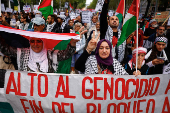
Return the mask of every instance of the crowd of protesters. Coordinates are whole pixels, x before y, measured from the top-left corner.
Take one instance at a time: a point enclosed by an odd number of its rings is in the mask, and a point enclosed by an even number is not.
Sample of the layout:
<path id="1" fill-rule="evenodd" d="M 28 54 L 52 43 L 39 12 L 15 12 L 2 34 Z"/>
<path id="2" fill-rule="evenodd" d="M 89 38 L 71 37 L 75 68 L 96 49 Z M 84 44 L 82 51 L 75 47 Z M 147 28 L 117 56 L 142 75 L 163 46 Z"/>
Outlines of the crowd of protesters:
<path id="1" fill-rule="evenodd" d="M 138 42 L 136 38 L 136 31 L 129 35 L 128 37 L 121 45 L 117 46 L 117 44 L 122 32 L 119 25 L 119 20 L 117 16 L 112 16 L 108 17 L 108 4 L 107 0 L 104 3 L 101 14 L 93 14 L 90 23 L 83 23 L 81 13 L 75 19 L 71 19 L 67 10 L 62 16 L 59 12 L 52 15 L 48 15 L 47 19 L 45 19 L 40 11 L 34 12 L 25 13 L 24 11 L 19 13 L 17 11 L 16 13 L 2 12 L 0 18 L 0 24 L 6 26 L 27 31 L 34 32 L 38 31 L 41 32 L 68 33 L 75 33 L 80 35 L 80 40 L 78 41 L 72 39 L 65 50 L 47 50 L 45 47 L 46 44 L 43 39 L 36 38 L 32 38 L 29 40 L 30 48 L 22 48 L 18 49 L 10 46 L 3 40 L 3 36 L 0 36 L 0 60 L 1 64 L 0 69 L 14 69 L 23 71 L 42 72 L 54 73 L 57 70 L 55 65 L 57 65 L 58 61 L 62 61 L 72 57 L 70 73 L 73 74 L 77 73 L 82 74 L 103 74 L 126 75 L 136 75 L 163 74 L 164 65 L 165 66 L 169 63 L 170 57 L 170 47 L 168 44 L 170 36 L 170 25 L 161 23 L 159 23 L 154 19 L 147 17 L 142 17 L 139 21 L 138 38 Z M 21 51 L 20 57 L 18 57 L 17 51 Z M 136 65 L 136 54 L 138 54 L 138 59 Z M 51 56 L 57 56 L 57 59 L 50 57 Z M 136 44 L 137 42 L 139 47 L 137 49 Z M 16 58 L 20 58 L 19 60 Z"/>

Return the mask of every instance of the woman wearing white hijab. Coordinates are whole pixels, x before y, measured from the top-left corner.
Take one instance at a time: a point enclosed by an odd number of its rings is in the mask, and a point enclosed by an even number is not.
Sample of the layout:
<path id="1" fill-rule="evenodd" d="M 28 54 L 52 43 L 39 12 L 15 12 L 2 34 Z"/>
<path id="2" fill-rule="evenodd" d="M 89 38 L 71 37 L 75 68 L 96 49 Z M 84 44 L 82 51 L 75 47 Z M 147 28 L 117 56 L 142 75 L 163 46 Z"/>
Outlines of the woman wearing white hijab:
<path id="1" fill-rule="evenodd" d="M 22 71 L 26 71 L 39 72 L 53 73 L 57 71 L 58 65 L 58 61 L 66 60 L 67 59 L 71 57 L 74 53 L 76 48 L 70 45 L 69 43 L 66 50 L 47 50 L 45 46 L 45 41 L 43 39 L 37 38 L 31 38 L 30 41 L 30 48 L 25 48 L 19 49 L 18 47 L 17 53 L 18 65 L 18 69 Z"/>
<path id="2" fill-rule="evenodd" d="M 65 60 L 69 58 L 75 53 L 76 47 L 76 43 L 78 40 L 71 39 L 70 43 L 68 44 L 66 49 L 64 50 L 47 50 L 46 47 L 47 46 L 45 40 L 40 38 L 30 38 L 29 43 L 30 43 L 30 47 L 28 48 L 11 48 L 8 52 L 9 56 L 15 56 L 16 59 L 17 57 L 18 70 L 23 71 L 39 72 L 52 73 L 56 72 L 58 67 L 58 61 L 60 61 Z M 43 31 L 45 27 L 45 20 L 39 17 L 36 17 L 33 22 L 34 24 L 34 31 L 37 32 L 43 32 Z M 3 49 L 2 45 L 1 47 L 0 45 L 0 52 L 2 48 Z M 80 33 L 80 34 L 81 35 L 83 32 Z"/>
<path id="3" fill-rule="evenodd" d="M 45 44 L 43 40 L 41 39 L 37 39 L 37 40 L 32 38 L 31 40 L 30 38 L 30 43 L 31 47 L 30 48 L 30 52 L 28 64 L 28 70 L 37 71 L 48 72 L 48 62 L 47 53 L 47 49 L 45 48 Z M 39 52 L 38 53 L 36 52 L 35 51 L 33 47 L 33 46 L 35 43 L 39 44 L 39 48 L 41 46 L 43 47 L 42 50 Z M 42 45 L 43 42 L 43 46 Z"/>

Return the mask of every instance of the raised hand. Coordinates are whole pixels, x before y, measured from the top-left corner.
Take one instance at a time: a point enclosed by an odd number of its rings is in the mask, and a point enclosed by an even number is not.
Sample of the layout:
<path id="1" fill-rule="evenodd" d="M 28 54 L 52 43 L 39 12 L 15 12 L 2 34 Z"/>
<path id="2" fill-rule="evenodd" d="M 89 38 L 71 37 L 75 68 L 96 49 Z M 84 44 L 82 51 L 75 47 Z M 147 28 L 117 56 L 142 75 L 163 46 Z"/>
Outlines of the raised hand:
<path id="1" fill-rule="evenodd" d="M 79 31 L 80 37 L 81 38 L 83 34 L 87 32 L 87 30 L 84 30 L 83 32 L 84 26 L 83 26 L 79 29 L 78 33 Z M 76 42 L 80 41 L 76 39 L 71 39 L 70 43 L 72 47 L 73 46 L 76 46 Z"/>
<path id="2" fill-rule="evenodd" d="M 86 49 L 88 53 L 90 53 L 96 48 L 98 41 L 98 40 L 100 36 L 100 33 L 97 37 L 96 39 L 95 36 L 95 31 L 93 31 L 92 39 L 90 40 L 88 44 Z"/>
<path id="3" fill-rule="evenodd" d="M 82 35 L 88 31 L 86 30 L 83 31 L 84 27 L 83 25 L 79 30 L 78 33 L 79 31 L 80 37 L 81 39 L 81 35 Z"/>
<path id="4" fill-rule="evenodd" d="M 141 73 L 138 69 L 136 73 L 136 71 L 133 72 L 133 75 L 137 76 L 142 74 Z"/>

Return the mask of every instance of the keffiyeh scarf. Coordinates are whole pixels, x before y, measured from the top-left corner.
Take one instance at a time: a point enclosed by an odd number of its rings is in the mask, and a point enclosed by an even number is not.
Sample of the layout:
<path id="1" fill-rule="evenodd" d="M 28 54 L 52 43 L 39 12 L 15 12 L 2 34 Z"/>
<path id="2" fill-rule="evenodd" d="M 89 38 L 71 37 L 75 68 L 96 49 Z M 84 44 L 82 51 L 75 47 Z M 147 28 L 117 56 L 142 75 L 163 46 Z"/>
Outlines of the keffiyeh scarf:
<path id="1" fill-rule="evenodd" d="M 47 26 L 47 30 L 45 31 L 50 32 L 51 32 L 56 23 L 55 21 L 54 23 L 50 25 L 49 23 Z"/>
<path id="2" fill-rule="evenodd" d="M 118 48 L 118 61 L 121 62 L 123 61 L 125 52 L 126 41 L 125 41 L 119 46 L 118 46 L 117 50 Z M 113 35 L 113 31 L 111 27 L 109 25 L 108 28 L 106 32 L 105 39 L 110 40 L 108 41 L 112 42 Z M 117 53 L 116 54 L 115 48 L 115 46 L 114 48 L 112 44 L 112 56 L 115 57 Z M 119 39 L 121 34 L 121 30 L 119 28 L 118 30 L 118 41 Z"/>

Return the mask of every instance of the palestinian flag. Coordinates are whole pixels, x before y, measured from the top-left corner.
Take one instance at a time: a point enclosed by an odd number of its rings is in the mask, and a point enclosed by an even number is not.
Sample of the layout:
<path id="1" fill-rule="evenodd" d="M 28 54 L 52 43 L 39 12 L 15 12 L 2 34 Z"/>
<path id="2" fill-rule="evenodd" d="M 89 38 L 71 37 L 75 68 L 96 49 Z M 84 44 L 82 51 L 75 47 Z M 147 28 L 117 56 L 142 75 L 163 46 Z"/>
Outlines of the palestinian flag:
<path id="1" fill-rule="evenodd" d="M 121 35 L 118 41 L 118 42 L 117 46 L 121 45 L 128 37 L 128 36 L 136 30 L 136 23 L 137 25 L 136 21 L 138 20 L 136 20 L 138 16 L 137 13 L 139 14 L 140 13 L 135 10 L 137 9 L 136 6 L 137 6 L 136 3 L 138 4 L 138 10 L 139 8 L 139 1 L 138 0 L 134 0 L 131 5 L 128 11 L 128 13 L 127 13 L 125 18 L 123 24 Z"/>
<path id="2" fill-rule="evenodd" d="M 70 40 L 71 38 L 74 39 L 78 39 L 79 41 L 79 35 L 78 35 L 74 33 L 60 33 L 44 32 L 36 32 L 26 31 L 22 30 L 9 27 L 1 25 L 0 26 L 0 36 L 3 37 L 8 45 L 19 48 L 22 47 L 29 47 L 29 39 L 32 37 L 37 38 L 41 38 L 45 39 L 46 44 L 46 48 L 49 49 L 53 49 L 57 44 L 62 43 L 62 41 L 66 40 Z M 66 46 L 68 45 L 64 45 L 62 46 Z"/>
<path id="3" fill-rule="evenodd" d="M 72 57 L 70 57 L 70 58 L 63 61 L 59 61 L 58 68 L 56 73 L 60 73 L 69 74 L 70 73 L 71 63 Z M 55 46 L 54 49 L 55 50 L 64 50 L 68 47 L 64 45 L 69 45 L 67 44 L 71 41 L 69 40 L 65 40 Z"/>
<path id="4" fill-rule="evenodd" d="M 61 33 L 43 32 L 37 32 L 25 31 L 8 27 L 1 25 L 0 26 L 0 37 L 4 37 L 3 38 L 7 44 L 13 47 L 20 48 L 25 48 L 30 46 L 29 44 L 29 40 L 31 37 L 38 38 L 44 38 L 46 43 L 46 47 L 47 49 L 64 50 L 66 49 L 69 42 L 70 42 L 71 38 L 80 40 L 79 39 L 79 35 L 78 35 L 74 33 Z M 69 58 L 69 59 L 62 61 L 59 62 L 58 69 L 56 73 L 63 73 L 68 74 L 70 73 L 71 59 L 73 58 Z"/>
<path id="5" fill-rule="evenodd" d="M 51 5 L 51 0 L 43 0 L 41 4 L 39 5 L 38 10 L 41 11 L 43 16 L 47 19 L 48 15 L 53 14 L 53 7 Z"/>
<path id="6" fill-rule="evenodd" d="M 126 0 L 121 0 L 116 11 L 115 16 L 117 16 L 119 20 L 119 23 L 121 23 L 124 15 L 125 1 Z"/>
<path id="7" fill-rule="evenodd" d="M 70 11 L 73 10 L 73 5 L 72 7 L 70 2 L 69 7 L 70 5 Z"/>

